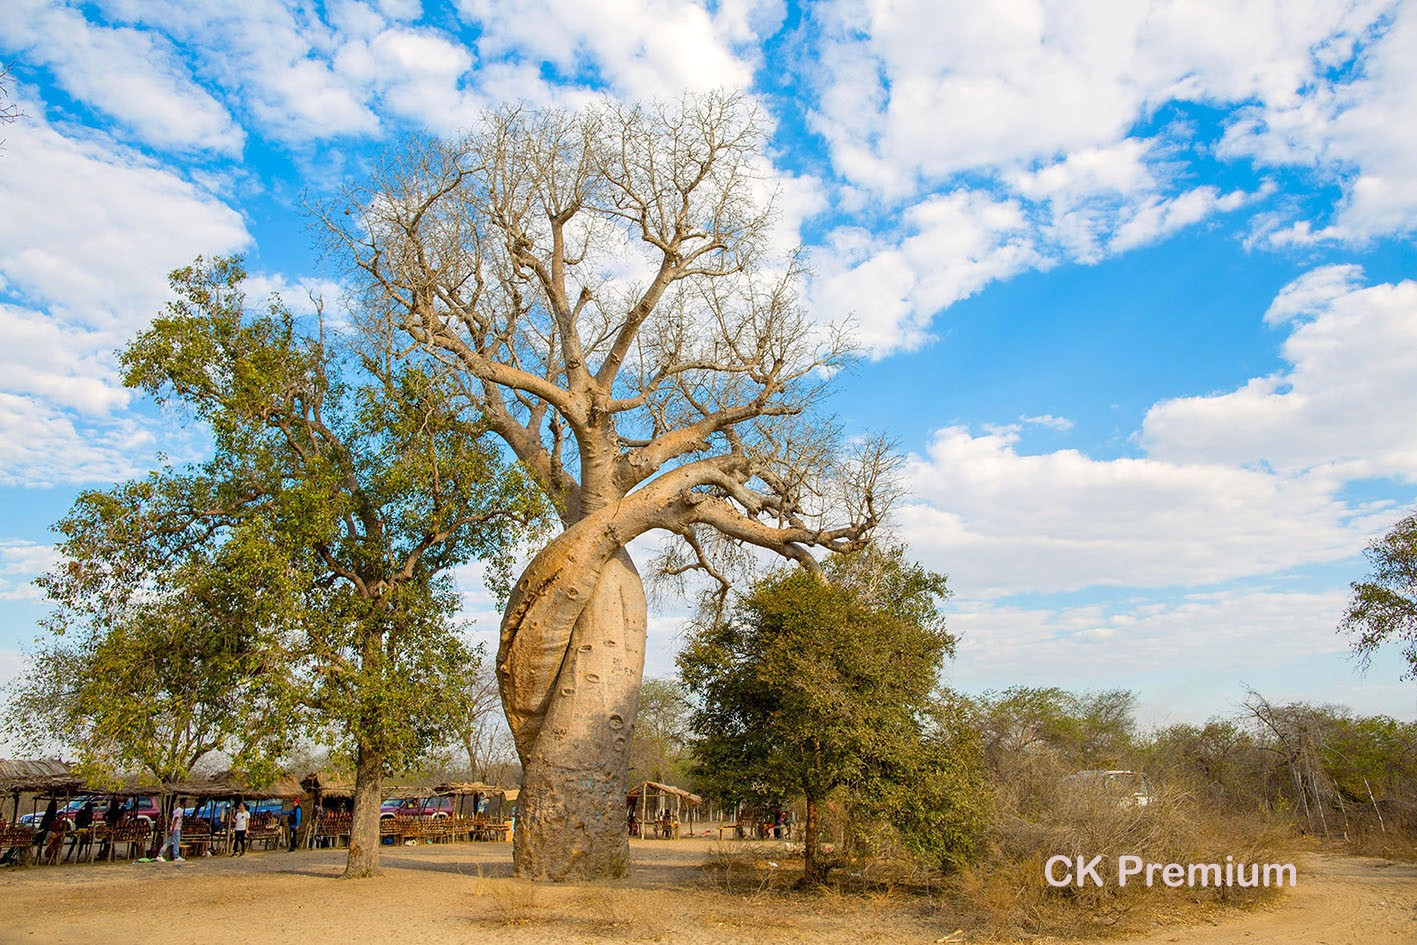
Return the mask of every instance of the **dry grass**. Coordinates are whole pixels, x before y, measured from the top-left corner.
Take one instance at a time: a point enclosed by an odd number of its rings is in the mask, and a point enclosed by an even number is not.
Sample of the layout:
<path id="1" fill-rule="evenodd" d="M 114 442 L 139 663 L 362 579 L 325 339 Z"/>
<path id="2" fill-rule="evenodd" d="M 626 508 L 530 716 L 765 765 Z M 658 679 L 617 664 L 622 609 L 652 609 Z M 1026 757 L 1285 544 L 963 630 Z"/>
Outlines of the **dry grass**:
<path id="1" fill-rule="evenodd" d="M 1018 938 L 1044 934 L 1084 938 L 1132 933 L 1167 922 L 1199 920 L 1221 906 L 1249 906 L 1274 897 L 1276 890 L 1230 887 L 1188 888 L 1149 887 L 1134 880 L 1124 888 L 1115 881 L 1118 856 L 1137 856 L 1149 863 L 1225 863 L 1227 855 L 1240 863 L 1292 863 L 1295 847 L 1292 830 L 1286 824 L 1257 814 L 1246 817 L 1207 809 L 1182 792 L 1165 791 L 1147 808 L 1123 807 L 1112 796 L 1054 796 L 1050 804 L 1035 805 L 1031 817 L 1005 811 L 996 827 L 991 851 L 983 862 L 949 881 L 946 898 L 967 917 L 971 926 L 999 938 Z M 1101 857 L 1105 886 L 1053 888 L 1045 881 L 1044 866 L 1052 855 Z"/>

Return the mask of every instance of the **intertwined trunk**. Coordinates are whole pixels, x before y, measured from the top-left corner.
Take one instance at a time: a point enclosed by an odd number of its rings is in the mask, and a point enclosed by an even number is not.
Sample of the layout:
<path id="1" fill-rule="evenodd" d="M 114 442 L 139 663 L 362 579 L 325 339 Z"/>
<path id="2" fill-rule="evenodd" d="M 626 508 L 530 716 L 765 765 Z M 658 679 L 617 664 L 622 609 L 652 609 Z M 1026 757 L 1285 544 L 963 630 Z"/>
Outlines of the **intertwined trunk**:
<path id="1" fill-rule="evenodd" d="M 642 582 L 629 556 L 622 550 L 611 550 L 601 536 L 586 537 L 582 531 L 548 547 L 529 567 L 506 614 L 498 674 L 524 771 L 514 835 L 514 862 L 517 875 L 557 881 L 623 875 L 629 862 L 624 799 L 625 779 L 643 672 L 647 608 Z"/>

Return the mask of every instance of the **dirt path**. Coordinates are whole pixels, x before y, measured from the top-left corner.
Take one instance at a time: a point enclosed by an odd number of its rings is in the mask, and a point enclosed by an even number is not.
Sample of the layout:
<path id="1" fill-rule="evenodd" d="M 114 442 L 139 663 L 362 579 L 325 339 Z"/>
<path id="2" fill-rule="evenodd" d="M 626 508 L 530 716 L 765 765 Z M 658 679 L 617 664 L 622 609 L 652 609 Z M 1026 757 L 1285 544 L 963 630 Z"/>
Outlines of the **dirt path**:
<path id="1" fill-rule="evenodd" d="M 1257 945 L 1261 943 L 1294 943 L 1298 945 L 1414 945 L 1417 941 L 1417 866 L 1373 859 L 1314 854 L 1303 859 L 1296 887 L 1274 905 L 1259 911 L 1230 916 L 1212 925 L 1175 928 L 1130 941 L 1127 945 L 1199 945 Z"/>
<path id="2" fill-rule="evenodd" d="M 923 944 L 972 940 L 950 936 L 956 925 L 945 910 L 933 911 L 911 897 L 768 894 L 718 888 L 699 868 L 717 846 L 708 840 L 635 841 L 632 874 L 620 882 L 575 886 L 536 885 L 510 878 L 510 845 L 488 844 L 388 848 L 384 876 L 366 882 L 338 882 L 343 852 L 259 853 L 242 859 L 214 858 L 179 864 L 124 864 L 15 870 L 0 873 L 0 945 L 65 943 L 245 945 L 248 941 L 326 945 L 384 942 L 412 945 L 468 941 L 498 945 L 602 945 L 633 942 L 716 943 L 802 942 L 843 945 L 879 942 Z M 1170 928 L 1127 944 L 1204 943 L 1211 945 L 1417 945 L 1417 867 L 1328 855 L 1313 855 L 1301 863 L 1298 887 L 1269 909 L 1229 916 L 1213 925 Z"/>

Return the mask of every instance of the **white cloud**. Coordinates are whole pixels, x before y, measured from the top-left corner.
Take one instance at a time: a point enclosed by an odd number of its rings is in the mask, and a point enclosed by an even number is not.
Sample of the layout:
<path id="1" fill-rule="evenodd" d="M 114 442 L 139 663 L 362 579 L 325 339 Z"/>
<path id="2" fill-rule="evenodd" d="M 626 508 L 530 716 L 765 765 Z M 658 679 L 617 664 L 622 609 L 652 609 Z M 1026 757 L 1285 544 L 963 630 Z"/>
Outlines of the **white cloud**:
<path id="1" fill-rule="evenodd" d="M 1282 473 L 1330 467 L 1332 476 L 1348 479 L 1387 475 L 1417 482 L 1417 431 L 1410 422 L 1417 410 L 1417 390 L 1411 381 L 1417 374 L 1417 281 L 1363 287 L 1356 282 L 1362 273 L 1356 267 L 1334 266 L 1317 269 L 1284 288 L 1266 314 L 1266 320 L 1292 329 L 1281 350 L 1290 367 L 1269 377 L 1254 378 L 1238 390 L 1207 396 L 1180 398 L 1154 405 L 1145 418 L 1141 441 L 1151 456 L 1177 463 L 1203 462 L 1276 469 Z"/>
<path id="2" fill-rule="evenodd" d="M 235 4 L 214 0 L 112 0 L 104 5 L 110 16 L 168 35 L 200 59 L 200 71 L 216 80 L 269 135 L 288 143 L 301 143 L 341 135 L 366 135 L 378 132 L 380 120 L 365 100 L 369 91 L 335 67 L 334 58 L 342 44 L 354 37 L 330 27 L 313 9 L 290 6 L 277 0 L 248 0 Z M 342 5 L 342 26 L 375 30 L 386 22 L 383 13 Z"/>
<path id="3" fill-rule="evenodd" d="M 1357 6 L 1333 47 L 1317 49 L 1316 66 L 1332 65 L 1357 52 L 1362 61 L 1352 73 L 1336 80 L 1320 73 L 1288 102 L 1268 102 L 1243 109 L 1222 142 L 1222 156 L 1248 156 L 1271 165 L 1296 165 L 1315 168 L 1344 188 L 1335 222 L 1317 230 L 1304 221 L 1278 233 L 1277 245 L 1320 240 L 1365 240 L 1377 236 L 1410 233 L 1417 224 L 1417 130 L 1408 119 L 1417 89 L 1417 58 L 1410 53 L 1417 44 L 1417 9 L 1407 2 Z M 1363 32 L 1362 24 L 1375 20 L 1372 29 Z"/>
<path id="4" fill-rule="evenodd" d="M 1072 420 L 1064 417 L 1059 417 L 1049 414 L 1044 414 L 1037 416 L 1023 416 L 1019 418 L 1022 423 L 1040 426 L 1060 432 L 1066 432 L 1072 429 L 1075 425 Z"/>
<path id="5" fill-rule="evenodd" d="M 1409 4 L 1264 1 L 1216 8 L 1169 0 L 1121 6 L 1078 5 L 1057 0 L 1015 0 L 987 5 L 907 0 L 889 4 L 836 3 L 817 8 L 806 47 L 819 58 L 811 120 L 827 141 L 834 169 L 845 179 L 837 208 L 859 215 L 853 224 L 878 235 L 880 249 L 823 273 L 828 283 L 816 296 L 857 310 L 867 345 L 878 355 L 922 345 L 939 310 L 979 289 L 983 282 L 1058 263 L 1091 263 L 1156 242 L 1222 213 L 1257 205 L 1275 193 L 1275 183 L 1258 177 L 1240 189 L 1195 183 L 1199 162 L 1305 163 L 1318 174 L 1318 187 L 1337 185 L 1343 194 L 1332 224 L 1294 219 L 1298 203 L 1260 209 L 1254 243 L 1278 246 L 1402 233 L 1417 223 L 1417 131 L 1406 116 L 1417 89 L 1417 13 Z M 1023 223 L 971 255 L 972 277 L 938 272 L 953 258 L 943 253 L 922 267 L 898 254 L 897 244 L 923 232 L 896 222 L 965 190 L 985 196 L 972 202 L 983 213 L 1011 205 Z M 1167 106 L 1193 103 L 1229 113 L 1218 147 L 1198 135 L 1195 123 Z M 993 233 L 988 219 L 964 223 L 965 234 Z M 1007 260 L 992 251 L 1008 244 L 1029 251 Z M 930 278 L 950 291 L 923 293 L 917 287 Z M 986 256 L 999 266 L 977 265 Z"/>
<path id="6" fill-rule="evenodd" d="M 230 252 L 246 246 L 250 238 L 238 213 L 168 169 L 156 165 L 110 141 L 69 138 L 43 120 L 43 106 L 22 97 L 27 119 L 9 127 L 0 184 L 0 269 L 10 290 L 58 307 L 76 322 L 92 328 L 134 327 L 153 314 L 167 294 L 166 273 L 200 253 Z"/>
<path id="7" fill-rule="evenodd" d="M 118 119 L 134 131 L 143 142 L 164 148 L 213 151 L 230 155 L 239 154 L 246 137 L 222 104 L 194 81 L 175 50 L 157 34 L 124 27 L 106 27 L 90 23 L 78 9 L 60 4 L 24 0 L 8 11 L 0 33 L 0 46 L 21 56 L 28 65 L 45 65 L 53 69 L 58 85 L 74 97 Z"/>
<path id="8" fill-rule="evenodd" d="M 552 65 L 563 75 L 596 77 L 617 94 L 634 98 L 667 97 L 682 91 L 748 87 L 753 76 L 745 44 L 755 21 L 775 7 L 730 3 L 717 10 L 691 0 L 570 0 L 463 0 L 458 4 L 466 16 L 477 21 L 483 31 L 478 52 L 491 59 L 509 56 Z"/>
<path id="9" fill-rule="evenodd" d="M 964 680 L 1004 679 L 1035 684 L 1056 684 L 1063 679 L 1076 689 L 1133 686 L 1140 675 L 1164 669 L 1169 673 L 1210 678 L 1223 673 L 1223 684 L 1239 698 L 1242 685 L 1274 670 L 1278 640 L 1283 642 L 1283 657 L 1287 662 L 1315 655 L 1340 656 L 1347 651 L 1346 641 L 1334 631 L 1347 595 L 1338 589 L 1314 592 L 1270 589 L 1231 589 L 1158 599 L 1139 598 L 1045 609 L 966 601 L 951 609 L 950 628 L 963 636 L 953 673 Z"/>
<path id="10" fill-rule="evenodd" d="M 60 410 L 41 399 L 0 392 L 0 485 L 11 486 L 47 487 L 59 484 L 107 483 L 142 472 L 134 458 L 151 453 L 156 438 L 144 423 L 132 418 L 91 420 L 73 411 Z"/>
<path id="11" fill-rule="evenodd" d="M 124 340 L 115 334 L 64 323 L 44 313 L 0 304 L 0 336 L 5 342 L 0 348 L 0 388 L 14 393 L 35 395 L 59 405 L 93 415 L 103 414 L 126 404 L 129 399 L 128 392 L 123 389 L 108 353 Z"/>
<path id="12" fill-rule="evenodd" d="M 1018 451 L 1019 433 L 1008 429 L 975 435 L 961 426 L 939 432 L 924 455 L 911 457 L 906 469 L 914 499 L 900 515 L 902 535 L 924 563 L 950 574 L 956 591 L 977 598 L 1026 592 L 1053 593 L 1099 586 L 1198 586 L 1349 557 L 1386 519 L 1358 515 L 1333 497 L 1334 480 L 1324 476 L 1282 478 L 1263 472 L 1218 465 L 1168 463 L 1153 459 L 1096 460 L 1071 449 L 1032 456 Z"/>
<path id="13" fill-rule="evenodd" d="M 24 539 L 0 539 L 0 600 L 13 601 L 39 601 L 43 596 L 40 590 L 32 584 L 33 580 L 44 573 L 59 561 L 59 555 L 52 546 L 43 545 Z"/>
<path id="14" fill-rule="evenodd" d="M 9 128 L 0 183 L 0 267 L 5 295 L 23 304 L 0 304 L 0 331 L 6 341 L 0 361 L 0 483 L 30 485 L 114 480 L 134 470 L 134 457 L 151 451 L 155 436 L 137 416 L 109 417 L 130 400 L 119 381 L 112 353 L 157 312 L 168 295 L 165 274 L 201 251 L 216 253 L 239 250 L 250 241 L 241 217 L 226 205 L 169 170 L 102 139 L 75 140 L 45 123 L 43 107 L 25 100 L 26 120 Z"/>
<path id="15" fill-rule="evenodd" d="M 876 356 L 920 346 L 929 339 L 929 322 L 936 311 L 970 296 L 990 282 L 1011 276 L 1026 269 L 1048 265 L 1031 238 L 1024 210 L 1016 201 L 999 200 L 984 192 L 963 190 L 925 200 L 905 214 L 905 233 L 874 237 L 859 231 L 839 230 L 826 250 L 812 253 L 816 271 L 810 287 L 810 309 L 817 317 L 834 320 L 856 317 L 858 341 Z"/>

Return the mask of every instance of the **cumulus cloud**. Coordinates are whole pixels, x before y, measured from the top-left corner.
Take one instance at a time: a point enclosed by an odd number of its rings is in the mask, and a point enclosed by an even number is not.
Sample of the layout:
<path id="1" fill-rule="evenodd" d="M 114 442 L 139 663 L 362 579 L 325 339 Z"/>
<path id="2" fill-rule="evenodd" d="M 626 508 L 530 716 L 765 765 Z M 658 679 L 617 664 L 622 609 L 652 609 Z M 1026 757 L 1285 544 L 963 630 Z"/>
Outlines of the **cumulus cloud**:
<path id="1" fill-rule="evenodd" d="M 854 303 L 865 342 L 877 356 L 918 346 L 931 338 L 930 325 L 942 309 L 992 280 L 1061 263 L 1091 263 L 1159 241 L 1221 214 L 1256 208 L 1253 245 L 1281 246 L 1399 234 L 1417 225 L 1417 134 L 1405 116 L 1417 87 L 1417 66 L 1408 51 L 1417 41 L 1417 10 L 1388 3 L 1261 2 L 1206 10 L 1169 0 L 1105 9 L 1047 0 L 987 4 L 906 2 L 882 5 L 828 4 L 813 11 L 815 32 L 802 42 L 818 57 L 811 120 L 828 144 L 833 168 L 848 185 L 838 193 L 839 209 L 856 215 L 855 226 L 875 235 L 876 249 L 828 270 L 822 298 Z M 1003 266 L 974 266 L 973 278 L 936 274 L 935 260 L 923 267 L 897 253 L 898 243 L 927 235 L 913 220 L 921 211 L 964 190 L 983 195 L 971 204 L 984 215 L 1003 205 L 1015 208 L 1021 224 L 999 234 L 987 218 L 967 222 L 965 232 L 996 237 L 968 258 L 1002 263 L 1008 247 L 1027 247 Z M 1294 219 L 1297 205 L 1260 207 L 1276 190 L 1255 166 L 1305 166 L 1315 186 L 1342 194 L 1331 219 Z M 1194 181 L 1201 166 L 1220 157 L 1251 180 L 1228 190 Z M 1198 106 L 1222 115 L 1219 140 L 1206 139 L 1185 109 Z M 884 286 L 875 304 L 839 289 L 860 283 Z M 934 294 L 914 290 L 931 276 L 953 290 Z M 837 236 L 827 240 L 827 256 L 838 254 Z"/>
<path id="2" fill-rule="evenodd" d="M 145 142 L 157 147 L 184 150 L 207 150 L 229 155 L 239 154 L 246 136 L 223 105 L 194 80 L 176 50 L 161 35 L 126 27 L 108 27 L 92 23 L 75 7 L 33 0 L 23 0 L 9 9 L 0 32 L 0 48 L 21 56 L 29 65 L 44 65 L 53 70 L 58 85 L 75 98 L 119 120 Z"/>
<path id="3" fill-rule="evenodd" d="M 1266 321 L 1291 329 L 1281 349 L 1288 368 L 1269 376 L 1254 378 L 1237 390 L 1206 396 L 1178 398 L 1155 405 L 1146 415 L 1140 440 L 1150 456 L 1174 463 L 1218 463 L 1290 473 L 1321 468 L 1342 479 L 1388 476 L 1417 481 L 1417 432 L 1409 421 L 1417 409 L 1417 393 L 1411 381 L 1417 374 L 1417 281 L 1361 286 L 1361 270 L 1351 266 L 1331 266 L 1312 271 L 1283 289 L 1266 314 Z"/>
<path id="4" fill-rule="evenodd" d="M 8 128 L 3 173 L 0 177 L 0 269 L 11 292 L 54 305 L 89 327 L 132 327 L 151 315 L 167 295 L 166 272 L 190 260 L 197 246 L 209 252 L 230 252 L 246 246 L 250 239 L 240 214 L 168 168 L 158 166 L 109 140 L 72 138 L 45 122 L 43 105 L 22 97 L 27 119 Z"/>
<path id="5" fill-rule="evenodd" d="M 1001 200 L 981 191 L 962 190 L 923 201 L 905 214 L 903 233 L 877 236 L 862 230 L 842 229 L 834 233 L 827 247 L 812 254 L 816 273 L 809 291 L 812 311 L 820 318 L 835 320 L 855 319 L 859 344 L 877 356 L 918 347 L 930 339 L 930 320 L 940 309 L 968 297 L 989 283 L 1047 263 L 1030 233 L 1025 212 L 1017 201 Z"/>
<path id="6" fill-rule="evenodd" d="M 923 559 L 955 575 L 956 587 L 974 597 L 1069 591 L 1100 585 L 1137 587 L 1200 586 L 1349 558 L 1391 521 L 1393 508 L 1349 503 L 1340 497 L 1347 482 L 1377 476 L 1417 481 L 1417 435 L 1409 421 L 1417 409 L 1411 378 L 1417 375 L 1417 282 L 1363 286 L 1354 267 L 1322 267 L 1301 277 L 1280 292 L 1264 317 L 1290 330 L 1281 350 L 1290 367 L 1274 375 L 1252 379 L 1236 390 L 1157 403 L 1147 414 L 1138 440 L 1145 455 L 1100 461 L 1074 449 L 1028 454 L 1019 425 L 976 431 L 957 425 L 939 431 L 923 454 L 912 457 L 906 469 L 915 502 L 903 517 L 902 531 Z M 1026 424 L 1057 425 L 1053 417 L 1022 418 Z"/>
<path id="7" fill-rule="evenodd" d="M 1284 640 L 1285 656 L 1294 660 L 1316 655 L 1339 656 L 1346 650 L 1345 641 L 1334 632 L 1333 614 L 1341 612 L 1347 596 L 1341 589 L 1310 592 L 1264 588 L 1234 588 L 1173 596 L 1138 596 L 1105 603 L 1043 608 L 969 601 L 952 610 L 950 628 L 962 635 L 956 670 L 966 680 L 1004 679 L 1035 684 L 1055 684 L 1060 679 L 1078 680 L 1077 688 L 1130 687 L 1138 676 L 1163 667 L 1171 673 L 1216 675 L 1216 653 L 1225 653 L 1225 684 L 1238 696 L 1241 684 L 1273 669 L 1277 640 Z"/>
<path id="8" fill-rule="evenodd" d="M 1019 451 L 1020 433 L 1012 428 L 976 434 L 961 426 L 939 431 L 923 456 L 912 456 L 906 469 L 914 500 L 901 515 L 901 534 L 925 563 L 951 574 L 954 588 L 971 597 L 996 597 L 1025 592 L 1057 593 L 1097 586 L 1131 587 L 1198 586 L 1348 557 L 1387 517 L 1357 514 L 1334 497 L 1335 481 L 1325 476 L 1283 478 L 1264 472 L 1217 464 L 1173 463 L 1147 458 L 1097 460 L 1072 449 L 1032 455 Z"/>
<path id="9" fill-rule="evenodd" d="M 85 140 L 68 137 L 45 121 L 43 107 L 26 99 L 27 119 L 9 129 L 0 184 L 0 299 L 0 330 L 7 341 L 0 358 L 0 483 L 31 485 L 112 480 L 133 470 L 133 456 L 150 451 L 155 439 L 145 420 L 132 415 L 113 420 L 111 414 L 128 403 L 130 394 L 119 384 L 113 352 L 158 311 L 168 294 L 165 273 L 190 260 L 194 246 L 218 253 L 239 250 L 250 240 L 238 213 L 182 177 L 101 137 Z"/>
<path id="10" fill-rule="evenodd" d="M 157 439 L 147 423 L 133 418 L 95 420 L 73 411 L 63 410 L 40 398 L 0 392 L 0 485 L 47 487 L 59 484 L 106 483 L 142 472 L 135 458 L 149 455 Z"/>
<path id="11" fill-rule="evenodd" d="M 757 23 L 777 5 L 730 3 L 713 7 L 688 0 L 518 0 L 509 2 L 462 0 L 459 5 L 465 15 L 483 28 L 478 50 L 490 59 L 511 56 L 553 66 L 561 75 L 602 83 L 615 93 L 635 97 L 672 95 L 682 91 L 748 87 L 752 78 L 752 65 L 745 45 Z"/>
<path id="12" fill-rule="evenodd" d="M 13 601 L 39 601 L 43 595 L 32 582 L 59 561 L 59 554 L 53 547 L 22 539 L 0 539 L 0 600 Z"/>

